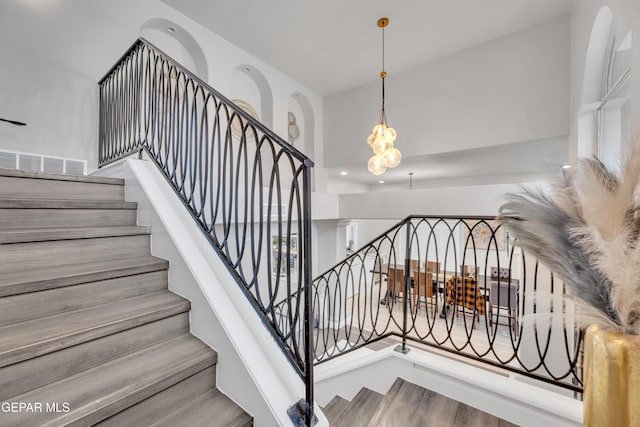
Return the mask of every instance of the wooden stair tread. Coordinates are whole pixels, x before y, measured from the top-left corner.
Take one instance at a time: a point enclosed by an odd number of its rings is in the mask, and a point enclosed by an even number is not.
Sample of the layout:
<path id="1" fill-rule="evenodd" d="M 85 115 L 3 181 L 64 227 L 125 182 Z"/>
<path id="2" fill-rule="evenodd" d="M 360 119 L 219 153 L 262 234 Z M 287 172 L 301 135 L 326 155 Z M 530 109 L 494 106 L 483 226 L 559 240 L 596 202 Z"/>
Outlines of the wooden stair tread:
<path id="1" fill-rule="evenodd" d="M 336 427 L 353 427 L 360 426 L 365 427 L 370 425 L 369 422 L 374 415 L 375 410 L 379 403 L 383 400 L 384 396 L 376 392 L 366 388 L 362 388 L 350 402 L 348 406 L 341 412 L 333 424 Z"/>
<path id="2" fill-rule="evenodd" d="M 125 410 L 120 412 L 97 424 L 96 427 L 145 426 L 149 426 L 164 419 L 185 406 L 190 404 L 208 392 L 216 388 L 216 365 L 205 369 L 190 377 L 164 390 Z"/>
<path id="3" fill-rule="evenodd" d="M 335 396 L 323 409 L 323 412 L 331 424 L 335 422 L 339 417 L 342 412 L 348 407 L 349 401 L 339 396 Z"/>
<path id="4" fill-rule="evenodd" d="M 410 427 L 421 427 L 426 425 L 443 426 L 488 427 L 513 427 L 514 425 L 497 417 L 402 379 L 398 378 L 378 405 L 369 421 L 370 425 L 381 427 L 395 427 L 399 425 Z"/>
<path id="5" fill-rule="evenodd" d="M 116 302 L 91 307 L 14 324 L 0 328 L 0 366 L 4 366 L 104 336 L 183 312 L 188 311 L 190 307 L 189 301 L 170 292 L 164 291 Z"/>
<path id="6" fill-rule="evenodd" d="M 169 265 L 168 261 L 151 256 L 143 256 L 134 258 L 116 259 L 108 259 L 92 262 L 73 264 L 63 264 L 42 269 L 8 272 L 0 273 L 0 297 L 44 290 L 108 279 L 163 270 L 167 269 Z"/>
<path id="7" fill-rule="evenodd" d="M 151 227 L 143 226 L 112 226 L 110 227 L 85 227 L 63 228 L 20 229 L 0 231 L 0 244 L 7 243 L 21 243 L 60 240 L 87 239 L 92 238 L 113 237 L 149 234 Z"/>
<path id="8" fill-rule="evenodd" d="M 154 427 L 242 427 L 252 425 L 252 418 L 236 404 L 218 390 L 215 389 L 210 391 L 191 403 L 183 407 L 161 420 L 151 425 Z"/>
<path id="9" fill-rule="evenodd" d="M 27 419 L 29 425 L 44 425 L 51 426 L 70 425 L 92 425 L 133 405 L 215 364 L 217 360 L 216 353 L 200 341 L 189 335 L 184 335 L 147 348 L 15 397 L 10 400 L 24 402 L 68 402 L 70 411 L 66 413 L 22 413 L 2 414 L 2 426 L 24 426 Z"/>
<path id="10" fill-rule="evenodd" d="M 0 368 L 0 402 L 60 380 L 151 346 L 185 334 L 189 334 L 189 312 L 180 314 L 155 321 L 63 349 Z M 2 417 L 0 414 L 0 426 Z M 32 374 L 37 371 L 37 375 Z"/>
<path id="11" fill-rule="evenodd" d="M 71 286 L 9 296 L 0 298 L 0 327 L 64 313 L 83 309 L 161 292 L 168 290 L 168 272 L 165 270 L 92 282 L 76 286 Z"/>
<path id="12" fill-rule="evenodd" d="M 386 420 L 397 422 L 400 420 L 410 420 L 418 416 L 422 411 L 421 402 L 425 393 L 429 399 L 437 394 L 414 384 L 398 378 L 379 404 L 371 420 L 372 424 L 387 425 Z M 423 402 L 422 407 L 426 404 Z"/>
<path id="13" fill-rule="evenodd" d="M 103 184 L 118 185 L 122 186 L 126 183 L 124 179 L 117 178 L 93 176 L 81 175 L 62 174 L 34 171 L 28 171 L 16 169 L 12 169 L 0 168 L 0 176 L 31 179 L 39 179 L 76 182 Z"/>
<path id="14" fill-rule="evenodd" d="M 100 209 L 123 210 L 137 210 L 137 202 L 130 202 L 115 200 L 81 200 L 47 199 L 11 198 L 2 198 L 0 201 L 0 208 L 5 209 Z"/>

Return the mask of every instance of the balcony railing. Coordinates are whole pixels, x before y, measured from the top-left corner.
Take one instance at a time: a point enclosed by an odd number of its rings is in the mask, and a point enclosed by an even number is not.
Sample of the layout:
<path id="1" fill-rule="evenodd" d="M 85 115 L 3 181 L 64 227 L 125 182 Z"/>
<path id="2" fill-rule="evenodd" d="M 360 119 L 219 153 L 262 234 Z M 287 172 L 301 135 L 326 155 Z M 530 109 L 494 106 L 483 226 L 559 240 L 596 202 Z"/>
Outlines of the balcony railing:
<path id="1" fill-rule="evenodd" d="M 400 344 L 397 350 L 407 352 L 410 345 L 443 351 L 559 386 L 578 394 L 582 392 L 581 371 L 582 333 L 577 327 L 571 299 L 565 294 L 562 282 L 534 258 L 523 252 L 495 218 L 481 217 L 469 218 L 411 216 L 397 224 L 315 279 L 313 283 L 313 308 L 315 331 L 314 357 L 317 363 L 322 363 L 377 341 L 394 335 Z M 277 309 L 285 323 L 290 305 L 282 303 Z"/>
<path id="2" fill-rule="evenodd" d="M 230 274 L 240 287 L 306 386 L 306 399 L 291 407 L 290 416 L 309 426 L 313 418 L 313 354 L 310 288 L 311 231 L 310 206 L 310 170 L 313 164 L 307 157 L 150 43 L 139 38 L 100 82 L 100 121 L 99 164 L 103 166 L 138 151 L 145 151 L 161 171 L 225 264 Z M 285 302 L 288 312 L 295 314 L 283 318 L 276 313 L 276 303 L 288 295 L 298 296 Z"/>
<path id="3" fill-rule="evenodd" d="M 494 218 L 408 217 L 311 282 L 310 160 L 293 147 L 148 42 L 140 38 L 100 82 L 100 127 L 99 160 L 101 166 L 144 150 L 162 172 L 246 296 L 304 383 L 307 396 L 292 409 L 292 417 L 310 426 L 313 419 L 313 366 L 391 336 L 398 337 L 400 351 L 408 351 L 408 343 L 435 348 L 563 387 L 577 393 L 582 391 L 580 358 L 582 335 L 576 327 L 571 300 L 565 295 L 562 283 L 549 270 L 518 248 L 516 243 Z"/>

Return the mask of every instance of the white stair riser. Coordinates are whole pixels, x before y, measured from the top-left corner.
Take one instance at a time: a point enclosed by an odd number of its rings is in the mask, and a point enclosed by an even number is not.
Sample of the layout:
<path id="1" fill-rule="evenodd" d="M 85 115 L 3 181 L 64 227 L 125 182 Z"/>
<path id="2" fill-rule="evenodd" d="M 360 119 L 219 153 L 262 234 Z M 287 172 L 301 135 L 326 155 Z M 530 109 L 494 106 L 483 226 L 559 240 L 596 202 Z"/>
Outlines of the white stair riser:
<path id="1" fill-rule="evenodd" d="M 0 298 L 0 326 L 53 315 L 69 311 L 117 301 L 146 294 L 160 291 L 168 288 L 167 271 L 158 272 L 136 275 L 66 287 Z"/>
<path id="2" fill-rule="evenodd" d="M 86 199 L 87 200 L 124 200 L 124 186 L 120 185 L 66 181 L 31 178 L 24 178 L 4 176 L 0 176 L 0 197 L 5 198 L 57 199 L 72 200 Z"/>
<path id="3" fill-rule="evenodd" d="M 52 353 L 0 368 L 0 401 L 6 401 L 10 398 L 42 386 L 59 380 L 139 350 L 146 347 L 189 332 L 189 316 L 187 312 L 178 315 L 104 337 Z M 32 374 L 37 371 L 37 375 Z"/>
<path id="4" fill-rule="evenodd" d="M 0 209 L 0 230 L 9 229 L 46 228 L 73 227 L 95 227 L 118 226 L 127 226 L 136 224 L 136 210 L 126 209 Z"/>

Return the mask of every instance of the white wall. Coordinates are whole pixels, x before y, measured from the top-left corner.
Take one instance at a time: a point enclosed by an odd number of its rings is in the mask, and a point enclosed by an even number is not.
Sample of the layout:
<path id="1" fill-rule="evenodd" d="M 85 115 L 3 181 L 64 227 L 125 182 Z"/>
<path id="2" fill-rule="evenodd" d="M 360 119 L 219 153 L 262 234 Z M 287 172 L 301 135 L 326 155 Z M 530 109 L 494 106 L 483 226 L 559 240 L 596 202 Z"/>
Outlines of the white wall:
<path id="1" fill-rule="evenodd" d="M 517 174 L 506 174 L 475 176 L 469 176 L 448 178 L 421 180 L 414 180 L 412 186 L 413 190 L 455 187 L 471 187 L 481 185 L 493 185 L 510 184 L 514 183 L 521 184 L 530 183 L 544 180 L 548 177 L 546 173 L 521 173 Z M 387 184 L 376 184 L 368 186 L 369 192 L 405 191 L 409 189 L 409 182 L 408 181 L 397 184 L 393 183 Z M 491 161 L 487 159 L 487 164 Z"/>
<path id="2" fill-rule="evenodd" d="M 386 80 L 386 108 L 389 125 L 399 130 L 397 145 L 405 157 L 546 138 L 569 134 L 569 16 L 564 16 L 403 72 L 394 73 L 391 63 L 388 67 L 389 76 Z M 325 166 L 335 166 L 358 163 L 369 157 L 370 151 L 365 142 L 367 133 L 379 116 L 380 102 L 380 82 L 375 82 L 325 98 L 324 108 Z"/>
<path id="3" fill-rule="evenodd" d="M 400 219 L 396 220 L 357 219 L 353 221 L 357 223 L 358 237 L 358 247 L 365 245 L 377 237 L 382 233 L 396 225 Z"/>
<path id="4" fill-rule="evenodd" d="M 193 57 L 184 46 L 164 29 L 162 30 L 154 28 L 142 28 L 139 35 L 155 45 L 161 48 L 162 51 L 176 61 L 195 74 L 198 75 L 198 69 Z"/>
<path id="5" fill-rule="evenodd" d="M 289 98 L 292 93 L 300 93 L 308 100 L 314 115 L 315 123 L 322 123 L 322 98 L 316 93 L 222 38 L 158 0 L 112 0 L 108 2 L 86 2 L 82 1 L 52 2 L 48 8 L 36 10 L 29 4 L 21 2 L 2 2 L 0 13 L 0 55 L 3 59 L 0 75 L 0 116 L 28 122 L 29 126 L 17 135 L 18 129 L 6 130 L 6 125 L 0 125 L 0 148 L 14 149 L 38 153 L 89 159 L 94 166 L 97 162 L 97 82 L 136 39 L 140 33 L 148 36 L 158 29 L 141 28 L 146 23 L 160 19 L 175 25 L 178 31 L 187 31 L 203 51 L 208 68 L 208 76 L 201 76 L 226 97 L 233 97 L 234 71 L 238 65 L 247 64 L 259 71 L 265 78 L 273 94 L 273 130 L 286 140 Z M 180 57 L 184 54 L 167 33 L 166 37 L 156 34 L 153 41 L 161 44 L 160 48 Z M 308 153 L 320 168 L 322 156 L 317 142 L 313 153 Z M 314 141 L 322 141 L 322 125 L 314 128 Z M 55 64 L 64 63 L 64 68 Z"/>
<path id="6" fill-rule="evenodd" d="M 98 120 L 98 89 L 95 81 L 68 67 L 56 63 L 46 58 L 18 49 L 0 49 L 0 54 L 3 59 L 0 68 L 0 117 L 7 119 L 26 122 L 27 126 L 20 127 L 0 122 L 0 148 L 56 156 L 83 159 L 95 159 L 97 150 Z M 88 168 L 97 166 L 95 160 Z"/>
<path id="7" fill-rule="evenodd" d="M 340 194 L 353 193 L 361 193 L 369 191 L 369 186 L 347 179 L 343 179 L 334 177 L 329 177 L 327 181 L 327 192 L 332 193 Z"/>
<path id="8" fill-rule="evenodd" d="M 312 277 L 314 278 L 326 271 L 344 258 L 346 254 L 346 250 L 344 242 L 344 236 L 341 232 L 345 227 L 339 224 L 340 222 L 336 220 L 321 220 L 313 222 L 312 232 L 314 259 L 312 265 Z"/>
<path id="9" fill-rule="evenodd" d="M 508 192 L 519 192 L 519 185 L 506 184 L 502 185 L 494 185 L 424 189 L 379 193 L 343 194 L 339 196 L 339 218 L 382 219 L 401 219 L 411 214 L 421 215 L 484 216 L 494 216 L 498 214 L 499 208 L 504 202 L 504 194 Z"/>

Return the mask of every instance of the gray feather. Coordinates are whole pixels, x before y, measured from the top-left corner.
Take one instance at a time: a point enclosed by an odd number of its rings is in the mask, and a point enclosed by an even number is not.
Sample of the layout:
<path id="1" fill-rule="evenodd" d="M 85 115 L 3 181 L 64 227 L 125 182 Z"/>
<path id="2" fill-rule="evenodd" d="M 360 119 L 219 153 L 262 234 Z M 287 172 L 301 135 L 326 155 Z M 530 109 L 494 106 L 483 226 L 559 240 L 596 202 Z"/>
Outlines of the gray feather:
<path id="1" fill-rule="evenodd" d="M 614 328 L 621 332 L 640 335 L 640 139 L 629 146 L 628 155 L 618 175 L 609 169 L 597 158 L 582 160 L 575 167 L 552 178 L 550 191 L 523 188 L 520 193 L 506 195 L 506 202 L 501 208 L 500 217 L 506 227 L 516 238 L 516 243 L 549 267 L 557 276 L 563 279 L 569 294 L 573 295 L 581 313 L 580 322 L 595 322 L 608 329 Z"/>
<path id="2" fill-rule="evenodd" d="M 610 282 L 601 272 L 594 268 L 590 255 L 580 243 L 580 239 L 571 232 L 575 229 L 586 225 L 578 209 L 568 211 L 563 209 L 552 199 L 553 193 L 564 192 L 563 197 L 576 197 L 571 188 L 571 180 L 564 176 L 555 182 L 555 187 L 550 197 L 539 190 L 524 189 L 521 194 L 507 194 L 507 202 L 500 208 L 500 218 L 517 239 L 517 243 L 545 264 L 557 275 L 564 280 L 572 294 L 576 296 L 619 325 L 620 321 L 618 314 L 612 307 L 611 297 L 609 293 Z M 613 186 L 615 181 L 607 181 Z M 609 178 L 603 173 L 603 177 Z"/>

